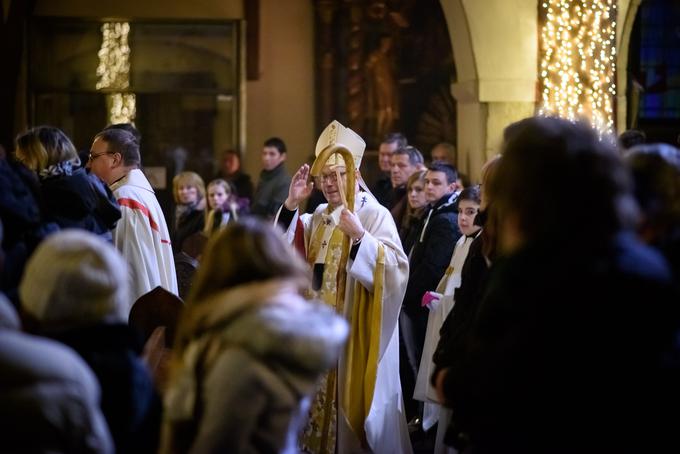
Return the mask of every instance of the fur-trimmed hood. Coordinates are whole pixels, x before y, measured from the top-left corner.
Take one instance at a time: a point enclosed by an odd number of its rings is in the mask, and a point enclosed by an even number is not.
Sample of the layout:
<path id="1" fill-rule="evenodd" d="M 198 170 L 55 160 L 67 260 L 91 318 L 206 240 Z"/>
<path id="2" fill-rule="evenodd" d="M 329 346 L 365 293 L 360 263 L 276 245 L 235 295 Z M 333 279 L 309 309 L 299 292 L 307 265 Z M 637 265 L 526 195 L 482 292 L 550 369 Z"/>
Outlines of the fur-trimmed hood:
<path id="1" fill-rule="evenodd" d="M 287 383 L 300 396 L 312 392 L 320 375 L 335 365 L 348 334 L 348 323 L 329 307 L 319 303 L 306 301 L 298 293 L 299 286 L 291 281 L 273 280 L 244 285 L 217 294 L 185 312 L 185 321 L 176 343 L 181 363 L 181 368 L 166 396 L 166 416 L 170 419 L 183 419 L 191 417 L 196 401 L 197 382 L 194 374 L 200 361 L 203 370 L 209 370 L 217 358 L 233 349 L 242 349 L 256 360 L 275 372 L 276 376 Z"/>
<path id="2" fill-rule="evenodd" d="M 347 323 L 330 308 L 319 303 L 306 301 L 298 294 L 296 284 L 284 281 L 269 281 L 244 285 L 218 294 L 201 304 L 206 309 L 196 313 L 194 333 L 200 335 L 218 336 L 225 345 L 241 347 L 256 357 L 284 363 L 288 366 L 315 374 L 330 367 L 335 363 L 348 332 Z"/>

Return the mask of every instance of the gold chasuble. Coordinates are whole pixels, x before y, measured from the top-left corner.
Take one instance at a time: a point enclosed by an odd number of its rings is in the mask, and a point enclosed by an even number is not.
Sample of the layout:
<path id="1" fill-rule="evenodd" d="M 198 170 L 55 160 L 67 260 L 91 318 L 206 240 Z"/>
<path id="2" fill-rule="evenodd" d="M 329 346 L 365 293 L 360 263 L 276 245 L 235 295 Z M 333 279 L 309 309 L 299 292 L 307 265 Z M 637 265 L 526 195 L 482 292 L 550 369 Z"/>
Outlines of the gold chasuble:
<path id="1" fill-rule="evenodd" d="M 378 256 L 374 276 L 374 294 L 369 293 L 362 285 L 356 284 L 354 290 L 354 305 L 352 313 L 353 327 L 347 348 L 347 367 L 345 381 L 345 393 L 343 407 L 353 430 L 365 442 L 365 433 L 363 425 L 369 413 L 375 388 L 380 340 L 384 262 L 384 247 L 380 245 L 378 251 Z"/>
<path id="2" fill-rule="evenodd" d="M 352 293 L 354 303 L 351 318 L 354 322 L 346 348 L 347 366 L 343 379 L 345 391 L 342 407 L 352 429 L 360 439 L 362 445 L 367 446 L 364 424 L 370 410 L 376 379 L 381 327 L 384 262 L 384 246 L 378 245 L 378 255 L 374 275 L 374 289 L 373 294 L 356 282 Z M 344 306 L 344 291 L 342 279 L 338 266 L 341 260 L 343 235 L 339 228 L 332 226 L 332 217 L 327 207 L 323 215 L 324 220 L 315 230 L 309 245 L 308 260 L 313 267 L 315 263 L 321 263 L 319 259 L 319 248 L 324 251 L 323 258 L 324 270 L 321 288 L 315 296 L 342 315 Z M 309 423 L 303 435 L 303 447 L 306 452 L 321 453 L 335 453 L 337 400 L 337 370 L 332 370 L 324 378 L 312 404 Z M 330 234 L 330 241 L 325 238 Z"/>
<path id="3" fill-rule="evenodd" d="M 303 434 L 302 445 L 304 452 L 315 453 L 335 453 L 337 413 L 336 391 L 337 381 L 337 369 L 333 369 L 327 373 L 321 381 L 320 386 L 310 408 L 310 419 Z M 343 239 L 343 234 L 338 228 L 331 228 L 330 241 L 322 238 L 328 235 L 324 228 L 327 222 L 321 222 L 317 228 L 309 247 L 308 260 L 313 267 L 318 258 L 320 246 L 325 242 L 323 259 L 324 269 L 321 287 L 316 296 L 326 304 L 334 308 L 338 313 L 342 313 L 343 301 L 338 298 L 338 284 L 337 280 Z"/>

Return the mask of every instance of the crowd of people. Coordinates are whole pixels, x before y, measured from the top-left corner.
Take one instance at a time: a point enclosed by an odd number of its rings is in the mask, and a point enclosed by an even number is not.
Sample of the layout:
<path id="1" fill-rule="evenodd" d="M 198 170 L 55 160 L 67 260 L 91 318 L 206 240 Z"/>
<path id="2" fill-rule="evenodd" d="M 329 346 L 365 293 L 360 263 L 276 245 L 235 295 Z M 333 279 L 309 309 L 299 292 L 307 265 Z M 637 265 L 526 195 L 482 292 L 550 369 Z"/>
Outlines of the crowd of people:
<path id="1" fill-rule="evenodd" d="M 665 144 L 649 144 L 641 131 L 626 131 L 614 142 L 585 125 L 555 118 L 531 117 L 507 126 L 499 152 L 484 165 L 477 185 L 456 169 L 456 146 L 442 142 L 424 154 L 399 133 L 387 133 L 377 153 L 381 173 L 370 188 L 361 173 L 366 143 L 357 133 L 334 120 L 319 136 L 313 158 L 290 177 L 285 168 L 286 144 L 277 136 L 264 141 L 257 185 L 241 169 L 239 152 L 225 150 L 212 181 L 186 170 L 172 177 L 175 214 L 170 226 L 142 168 L 141 136 L 132 124 L 112 124 L 94 136 L 89 152 L 82 155 L 60 129 L 41 125 L 17 136 L 13 152 L 0 156 L 0 400 L 0 445 L 9 452 L 154 452 L 457 453 L 677 452 L 680 394 L 680 150 Z M 172 317 L 149 311 L 153 333 L 138 329 L 139 303 L 160 291 L 182 308 Z"/>

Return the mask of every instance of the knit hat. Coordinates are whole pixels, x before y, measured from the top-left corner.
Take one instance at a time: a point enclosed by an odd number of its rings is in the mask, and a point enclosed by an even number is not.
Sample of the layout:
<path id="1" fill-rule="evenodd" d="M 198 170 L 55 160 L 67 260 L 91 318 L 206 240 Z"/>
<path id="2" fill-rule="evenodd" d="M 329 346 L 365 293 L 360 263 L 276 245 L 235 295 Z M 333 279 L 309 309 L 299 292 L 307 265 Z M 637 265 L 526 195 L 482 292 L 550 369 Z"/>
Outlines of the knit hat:
<path id="1" fill-rule="evenodd" d="M 81 230 L 70 229 L 53 234 L 40 244 L 28 263 L 19 290 L 22 305 L 28 313 L 47 326 L 56 327 L 68 327 L 103 322 L 119 322 L 126 323 L 131 305 L 129 298 L 128 266 L 119 253 L 113 246 L 94 234 Z"/>

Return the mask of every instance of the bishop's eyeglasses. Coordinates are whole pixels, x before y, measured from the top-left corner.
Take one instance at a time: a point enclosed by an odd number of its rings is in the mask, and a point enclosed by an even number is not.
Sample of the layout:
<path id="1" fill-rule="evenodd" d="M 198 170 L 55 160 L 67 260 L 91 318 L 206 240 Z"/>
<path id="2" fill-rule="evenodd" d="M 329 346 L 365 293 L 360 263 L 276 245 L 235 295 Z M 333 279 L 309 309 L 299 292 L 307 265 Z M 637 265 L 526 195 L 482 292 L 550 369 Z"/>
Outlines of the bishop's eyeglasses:
<path id="1" fill-rule="evenodd" d="M 329 172 L 331 173 L 322 174 L 316 178 L 317 183 L 324 184 L 333 184 L 337 183 L 337 177 L 338 173 L 336 172 Z M 340 176 L 343 177 L 346 175 L 346 172 L 339 172 Z"/>

